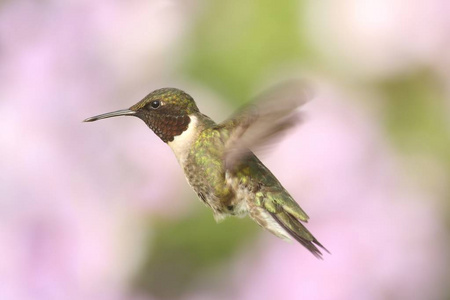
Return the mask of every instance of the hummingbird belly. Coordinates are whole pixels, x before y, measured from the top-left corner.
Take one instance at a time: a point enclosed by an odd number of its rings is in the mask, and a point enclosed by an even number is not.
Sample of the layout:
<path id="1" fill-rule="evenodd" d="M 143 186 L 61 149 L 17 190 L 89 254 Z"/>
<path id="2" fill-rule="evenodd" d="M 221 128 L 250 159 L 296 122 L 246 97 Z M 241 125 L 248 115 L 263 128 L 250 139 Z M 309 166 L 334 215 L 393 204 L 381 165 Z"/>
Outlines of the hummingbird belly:
<path id="1" fill-rule="evenodd" d="M 258 179 L 258 176 L 254 177 L 247 173 L 248 168 L 237 168 L 241 171 L 236 172 L 232 172 L 228 170 L 224 171 L 224 167 L 212 168 L 204 168 L 195 164 L 187 164 L 184 169 L 186 176 L 188 182 L 203 202 L 213 210 L 215 220 L 219 222 L 229 216 L 245 217 L 248 214 L 261 226 L 277 236 L 286 240 L 291 240 L 289 233 L 276 222 L 270 214 L 263 208 L 258 205 L 256 199 L 256 192 L 262 188 L 268 188 L 262 186 Z M 255 158 L 248 161 L 251 169 L 265 168 L 259 160 Z M 221 185 L 216 183 L 221 180 Z M 211 179 L 216 177 L 216 180 Z"/>

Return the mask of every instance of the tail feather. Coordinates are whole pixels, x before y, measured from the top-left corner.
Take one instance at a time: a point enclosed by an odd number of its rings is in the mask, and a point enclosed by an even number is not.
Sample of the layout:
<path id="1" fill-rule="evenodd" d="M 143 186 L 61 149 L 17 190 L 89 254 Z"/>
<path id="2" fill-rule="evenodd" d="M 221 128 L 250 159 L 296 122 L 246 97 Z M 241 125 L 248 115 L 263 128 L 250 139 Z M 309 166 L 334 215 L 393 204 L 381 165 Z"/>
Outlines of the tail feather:
<path id="1" fill-rule="evenodd" d="M 275 213 L 269 212 L 270 214 L 277 223 L 296 240 L 307 249 L 315 256 L 320 259 L 322 259 L 322 253 L 317 246 L 318 246 L 327 252 L 330 253 L 307 229 L 302 223 L 290 214 L 286 212 Z"/>

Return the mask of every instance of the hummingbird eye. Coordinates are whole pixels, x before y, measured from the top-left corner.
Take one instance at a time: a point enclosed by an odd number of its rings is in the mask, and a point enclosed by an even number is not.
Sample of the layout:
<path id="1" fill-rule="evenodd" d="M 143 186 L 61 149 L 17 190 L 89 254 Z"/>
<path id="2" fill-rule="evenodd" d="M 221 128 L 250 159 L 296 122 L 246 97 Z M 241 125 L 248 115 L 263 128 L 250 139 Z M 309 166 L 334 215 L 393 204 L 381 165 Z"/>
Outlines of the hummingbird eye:
<path id="1" fill-rule="evenodd" d="M 156 108 L 160 107 L 161 104 L 159 100 L 155 100 L 151 102 L 150 103 L 150 107 L 154 109 L 158 109 Z"/>

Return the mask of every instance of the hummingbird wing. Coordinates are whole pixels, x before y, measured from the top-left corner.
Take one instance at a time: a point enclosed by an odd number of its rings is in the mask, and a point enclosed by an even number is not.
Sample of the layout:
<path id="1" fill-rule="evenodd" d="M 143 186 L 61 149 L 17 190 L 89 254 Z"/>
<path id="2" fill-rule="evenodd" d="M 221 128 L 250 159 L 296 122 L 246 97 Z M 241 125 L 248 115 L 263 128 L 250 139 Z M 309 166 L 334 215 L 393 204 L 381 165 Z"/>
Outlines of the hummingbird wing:
<path id="1" fill-rule="evenodd" d="M 296 240 L 302 245 L 309 250 L 312 254 L 318 258 L 322 258 L 322 254 L 317 246 L 329 253 L 329 251 L 315 238 L 301 222 L 290 214 L 284 211 L 276 213 L 269 212 L 275 221 L 284 229 Z"/>
<path id="2" fill-rule="evenodd" d="M 234 115 L 217 126 L 218 131 L 225 127 L 229 133 L 229 137 L 225 142 L 224 160 L 226 169 L 233 169 L 237 162 L 251 153 L 249 149 L 256 151 L 263 149 L 280 137 L 289 129 L 298 124 L 302 119 L 300 113 L 296 110 L 310 99 L 311 93 L 307 87 L 303 82 L 296 81 L 292 81 L 279 85 L 258 97 L 257 100 L 243 107 Z"/>
<path id="3" fill-rule="evenodd" d="M 253 153 L 238 165 L 235 171 L 229 171 L 236 182 L 230 183 L 236 185 L 240 184 L 244 191 L 251 191 L 255 195 L 250 197 L 245 197 L 248 209 L 247 211 L 250 217 L 262 227 L 281 238 L 290 240 L 292 238 L 296 240 L 318 258 L 321 258 L 322 254 L 319 247 L 328 252 L 308 230 L 302 223 L 307 223 L 309 217 L 270 171 Z"/>
<path id="4" fill-rule="evenodd" d="M 284 189 L 277 191 L 271 191 L 263 188 L 258 195 L 260 199 L 253 203 L 249 203 L 249 215 L 259 224 L 281 238 L 292 237 L 311 252 L 316 257 L 321 258 L 322 254 L 318 247 L 319 247 L 329 252 L 309 231 L 301 222 L 307 222 L 308 217 L 304 212 L 292 198 Z"/>

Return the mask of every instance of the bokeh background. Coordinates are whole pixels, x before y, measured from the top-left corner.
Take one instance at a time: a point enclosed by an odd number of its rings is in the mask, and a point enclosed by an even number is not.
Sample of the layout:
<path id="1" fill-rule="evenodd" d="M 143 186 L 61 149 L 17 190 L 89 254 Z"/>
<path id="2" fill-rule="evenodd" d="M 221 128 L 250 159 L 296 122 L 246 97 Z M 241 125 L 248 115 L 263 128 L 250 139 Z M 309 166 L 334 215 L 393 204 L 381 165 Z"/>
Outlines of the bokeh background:
<path id="1" fill-rule="evenodd" d="M 450 299 L 450 184 L 450 3 L 446 0 L 351 0 L 329 1 L 216 0 L 46 1 L 2 0 L 0 8 L 0 299 L 189 299 Z M 312 218 L 308 227 L 331 252 L 320 262 L 297 244 L 284 242 L 263 231 L 250 220 L 230 218 L 218 225 L 188 186 L 172 152 L 138 119 L 120 118 L 89 124 L 80 122 L 89 116 L 131 106 L 152 90 L 166 85 L 182 88 L 194 97 L 202 111 L 220 122 L 262 88 L 281 78 L 304 77 L 315 85 L 316 98 L 305 106 L 307 121 L 284 139 L 270 154 L 261 157 Z"/>

